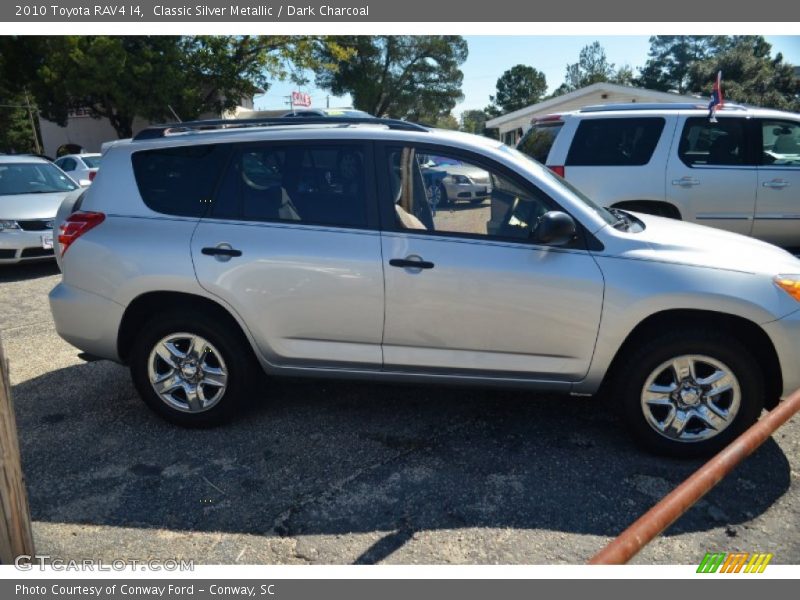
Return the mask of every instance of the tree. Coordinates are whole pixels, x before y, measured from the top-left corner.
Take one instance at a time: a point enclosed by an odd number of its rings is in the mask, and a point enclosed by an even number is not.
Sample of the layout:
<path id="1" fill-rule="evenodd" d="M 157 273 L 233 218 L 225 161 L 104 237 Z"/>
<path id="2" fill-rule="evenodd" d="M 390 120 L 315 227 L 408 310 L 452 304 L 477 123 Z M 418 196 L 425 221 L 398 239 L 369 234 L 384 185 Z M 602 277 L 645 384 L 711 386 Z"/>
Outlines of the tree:
<path id="1" fill-rule="evenodd" d="M 726 101 L 752 104 L 764 107 L 800 112 L 800 79 L 795 75 L 793 66 L 784 62 L 781 53 L 771 58 L 771 45 L 760 36 L 736 36 L 728 39 L 721 52 L 704 60 L 691 64 L 687 78 L 689 91 L 709 96 L 714 79 L 721 70 L 723 74 L 723 94 Z"/>
<path id="2" fill-rule="evenodd" d="M 608 62 L 605 51 L 597 40 L 591 44 L 584 47 L 579 54 L 578 63 L 568 64 L 566 68 L 565 81 L 560 88 L 561 93 L 566 93 L 599 82 L 609 81 L 615 76 L 614 64 Z"/>
<path id="3" fill-rule="evenodd" d="M 483 135 L 485 130 L 485 124 L 489 117 L 484 110 L 477 109 L 473 109 L 462 112 L 461 117 L 461 130 L 470 133 Z"/>
<path id="4" fill-rule="evenodd" d="M 184 120 L 194 118 L 204 112 L 232 109 L 243 97 L 268 88 L 270 78 L 285 78 L 305 68 L 322 66 L 316 57 L 321 47 L 328 47 L 332 56 L 347 56 L 346 52 L 324 38 L 308 36 L 53 36 L 49 37 L 13 37 L 0 39 L 0 54 L 7 57 L 4 78 L 7 86 L 28 86 L 43 116 L 64 126 L 71 109 L 84 108 L 95 118 L 107 117 L 120 137 L 131 137 L 135 116 L 153 121 L 174 120 L 174 112 Z"/>
<path id="5" fill-rule="evenodd" d="M 468 50 L 466 41 L 460 36 L 348 36 L 334 38 L 339 45 L 352 53 L 352 57 L 339 59 L 324 47 L 319 57 L 321 61 L 334 64 L 335 69 L 324 69 L 317 73 L 316 82 L 318 87 L 330 90 L 335 95 L 351 94 L 354 107 L 380 117 L 384 116 L 434 122 L 441 116 L 448 114 L 463 97 L 461 90 L 463 75 L 459 67 L 467 58 Z"/>
<path id="6" fill-rule="evenodd" d="M 688 90 L 690 81 L 689 74 L 692 65 L 697 62 L 702 61 L 717 53 L 725 43 L 725 36 L 651 36 L 650 43 L 649 57 L 645 65 L 641 70 L 637 83 L 642 87 L 663 91 L 674 91 L 684 95 Z"/>
<path id="7" fill-rule="evenodd" d="M 4 76 L 8 68 L 4 54 L 0 51 L 0 153 L 21 153 L 32 152 L 36 151 L 35 135 L 27 108 L 27 98 L 21 90 L 13 90 L 8 87 L 8 78 Z"/>
<path id="8" fill-rule="evenodd" d="M 435 121 L 435 127 L 442 129 L 457 130 L 459 129 L 459 124 L 458 120 L 454 117 L 452 113 L 448 113 L 441 116 Z"/>
<path id="9" fill-rule="evenodd" d="M 539 102 L 547 90 L 545 75 L 533 67 L 518 64 L 503 73 L 496 83 L 496 96 L 490 96 L 490 101 L 504 113 L 508 113 Z"/>

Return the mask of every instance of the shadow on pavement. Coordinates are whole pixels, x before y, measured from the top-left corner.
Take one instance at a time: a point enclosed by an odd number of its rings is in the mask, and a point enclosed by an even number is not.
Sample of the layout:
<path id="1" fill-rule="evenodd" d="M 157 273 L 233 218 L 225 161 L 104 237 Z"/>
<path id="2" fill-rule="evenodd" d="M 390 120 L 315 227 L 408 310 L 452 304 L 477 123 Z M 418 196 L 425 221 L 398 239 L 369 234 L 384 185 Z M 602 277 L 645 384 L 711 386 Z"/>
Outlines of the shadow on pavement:
<path id="1" fill-rule="evenodd" d="M 169 425 L 152 414 L 136 396 L 125 368 L 103 361 L 53 371 L 13 387 L 33 519 L 43 521 L 150 528 L 245 533 L 268 536 L 383 532 L 387 534 L 359 557 L 359 563 L 375 563 L 401 547 L 416 531 L 473 527 L 536 529 L 607 536 L 615 535 L 699 466 L 699 462 L 675 461 L 643 454 L 631 444 L 620 423 L 596 401 L 552 396 L 535 398 L 527 392 L 273 379 L 260 390 L 257 403 L 231 425 L 211 430 L 186 430 Z M 668 535 L 747 521 L 770 507 L 790 486 L 790 466 L 778 445 L 770 440 L 668 531 Z"/>
<path id="2" fill-rule="evenodd" d="M 14 264 L 0 265 L 0 283 L 7 282 L 15 282 L 28 280 L 57 275 L 61 272 L 60 271 L 55 260 L 45 260 L 20 264 Z"/>

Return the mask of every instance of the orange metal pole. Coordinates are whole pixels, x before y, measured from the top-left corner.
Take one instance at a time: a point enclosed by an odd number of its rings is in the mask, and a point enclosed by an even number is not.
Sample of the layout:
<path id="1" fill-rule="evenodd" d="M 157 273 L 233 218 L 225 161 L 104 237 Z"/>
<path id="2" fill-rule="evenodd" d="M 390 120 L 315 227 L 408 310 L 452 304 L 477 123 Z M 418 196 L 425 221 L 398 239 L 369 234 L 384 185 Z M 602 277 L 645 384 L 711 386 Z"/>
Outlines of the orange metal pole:
<path id="1" fill-rule="evenodd" d="M 625 564 L 646 545 L 673 523 L 716 485 L 741 462 L 769 438 L 779 427 L 785 423 L 800 410 L 800 389 L 773 409 L 693 474 L 590 559 L 589 564 Z"/>

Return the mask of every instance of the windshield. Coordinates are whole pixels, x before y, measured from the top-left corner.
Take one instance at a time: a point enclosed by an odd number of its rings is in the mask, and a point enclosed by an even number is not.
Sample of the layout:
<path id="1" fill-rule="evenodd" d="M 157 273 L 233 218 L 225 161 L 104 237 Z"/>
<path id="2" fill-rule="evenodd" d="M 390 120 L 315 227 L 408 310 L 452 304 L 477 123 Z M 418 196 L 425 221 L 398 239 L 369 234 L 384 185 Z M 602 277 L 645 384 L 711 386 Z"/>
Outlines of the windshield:
<path id="1" fill-rule="evenodd" d="M 600 216 L 604 221 L 610 225 L 615 225 L 620 220 L 607 209 L 599 205 L 568 181 L 545 167 L 540 169 L 546 175 L 566 188 L 578 199 Z M 503 148 L 516 157 L 535 164 L 540 167 L 544 167 L 540 163 L 527 155 L 515 149 L 508 147 Z"/>
<path id="2" fill-rule="evenodd" d="M 81 156 L 82 160 L 88 168 L 100 168 L 101 157 L 99 156 Z"/>
<path id="3" fill-rule="evenodd" d="M 0 195 L 32 194 L 41 193 L 64 192 L 74 190 L 78 187 L 72 180 L 51 163 L 6 163 L 0 165 Z"/>

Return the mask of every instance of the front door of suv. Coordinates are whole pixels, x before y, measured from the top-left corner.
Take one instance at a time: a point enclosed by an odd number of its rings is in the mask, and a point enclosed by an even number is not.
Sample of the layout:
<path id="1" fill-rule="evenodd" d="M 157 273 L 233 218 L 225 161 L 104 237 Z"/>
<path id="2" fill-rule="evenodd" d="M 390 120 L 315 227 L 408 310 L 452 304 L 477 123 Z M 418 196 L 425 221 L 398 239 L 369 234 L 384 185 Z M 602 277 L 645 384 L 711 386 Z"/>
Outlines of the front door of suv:
<path id="1" fill-rule="evenodd" d="M 781 119 L 756 119 L 760 141 L 760 162 L 758 170 L 757 206 L 753 231 L 754 236 L 775 244 L 788 247 L 800 247 L 800 121 Z"/>
<path id="2" fill-rule="evenodd" d="M 553 205 L 543 194 L 495 163 L 444 148 L 411 145 L 382 147 L 381 193 L 382 241 L 386 291 L 386 312 L 383 345 L 385 371 L 411 371 L 442 375 L 502 377 L 566 382 L 579 380 L 588 370 L 598 330 L 603 296 L 603 278 L 589 251 L 576 247 L 555 248 L 533 245 L 529 239 L 530 226 Z"/>
<path id="3" fill-rule="evenodd" d="M 751 234 L 756 198 L 757 172 L 751 149 L 748 120 L 742 117 L 717 117 L 717 122 L 710 121 L 707 117 L 688 117 L 683 124 L 678 125 L 677 140 L 672 147 L 666 170 L 666 199 L 679 208 L 681 219 L 746 235 Z"/>
<path id="4" fill-rule="evenodd" d="M 381 340 L 384 314 L 383 279 L 370 147 L 362 143 L 309 141 L 305 142 L 264 142 L 235 146 L 215 195 L 210 214 L 201 220 L 192 239 L 192 255 L 199 283 L 238 312 L 253 335 L 262 354 L 273 365 L 294 367 L 335 366 L 379 369 L 381 365 Z"/>

